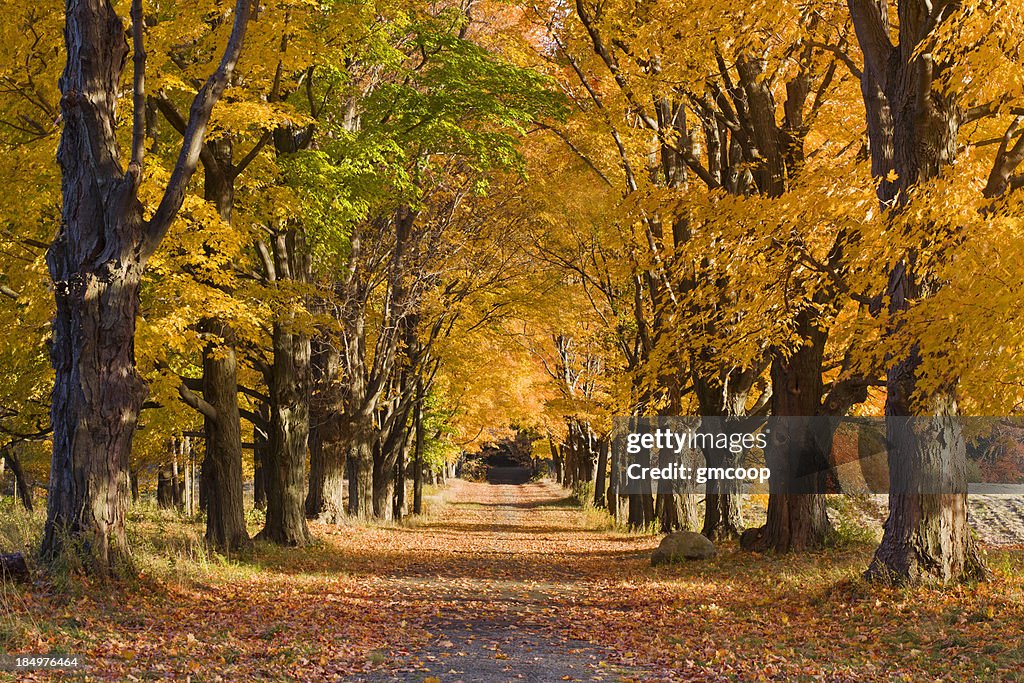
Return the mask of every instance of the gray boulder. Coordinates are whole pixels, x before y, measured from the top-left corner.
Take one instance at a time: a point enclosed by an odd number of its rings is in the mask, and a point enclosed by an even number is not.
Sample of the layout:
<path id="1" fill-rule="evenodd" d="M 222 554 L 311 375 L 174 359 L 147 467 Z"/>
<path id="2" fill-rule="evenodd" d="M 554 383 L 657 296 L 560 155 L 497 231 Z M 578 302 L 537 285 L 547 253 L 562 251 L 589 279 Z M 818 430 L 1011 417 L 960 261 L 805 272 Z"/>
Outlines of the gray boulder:
<path id="1" fill-rule="evenodd" d="M 699 533 L 688 531 L 681 531 L 667 535 L 661 542 L 659 546 L 652 555 L 651 560 L 652 567 L 667 564 L 678 563 L 688 560 L 695 560 L 713 558 L 717 553 L 717 549 L 711 541 Z"/>

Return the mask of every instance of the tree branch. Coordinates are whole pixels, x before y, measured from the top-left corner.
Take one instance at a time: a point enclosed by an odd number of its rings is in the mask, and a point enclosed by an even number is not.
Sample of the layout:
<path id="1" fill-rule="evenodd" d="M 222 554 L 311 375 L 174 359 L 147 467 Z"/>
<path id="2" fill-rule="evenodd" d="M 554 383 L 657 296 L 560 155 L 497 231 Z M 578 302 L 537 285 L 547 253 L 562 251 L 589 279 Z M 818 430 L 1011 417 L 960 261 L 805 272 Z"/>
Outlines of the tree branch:
<path id="1" fill-rule="evenodd" d="M 269 130 L 264 132 L 260 139 L 240 161 L 231 170 L 231 176 L 237 176 L 243 172 L 247 167 L 257 156 L 263 148 L 272 138 L 272 131 Z"/>
<path id="2" fill-rule="evenodd" d="M 236 0 L 233 28 L 219 66 L 202 87 L 193 101 L 188 122 L 179 156 L 161 201 L 147 227 L 141 250 L 143 260 L 154 252 L 167 231 L 183 202 L 188 183 L 196 169 L 208 123 L 214 106 L 219 99 L 229 83 L 241 52 L 243 41 L 251 11 L 252 0 Z"/>
<path id="3" fill-rule="evenodd" d="M 143 167 L 145 148 L 145 112 L 146 108 L 145 81 L 146 53 L 143 39 L 144 25 L 144 15 L 142 5 L 142 0 L 132 0 L 131 9 L 133 52 L 133 125 L 131 161 L 129 165 L 129 174 L 134 177 L 136 184 L 141 178 Z"/>
<path id="4" fill-rule="evenodd" d="M 847 0 L 854 27 L 865 61 L 865 70 L 870 70 L 878 78 L 883 80 L 890 54 L 894 48 L 889 37 L 886 4 L 887 0 Z M 886 83 L 880 80 L 883 90 Z"/>
<path id="5" fill-rule="evenodd" d="M 1017 116 L 1007 129 L 1000 143 L 984 192 L 984 197 L 991 198 L 1001 196 L 1011 187 L 1014 171 L 1024 160 L 1024 136 L 1021 132 L 1021 128 L 1024 123 L 1024 117 Z M 1011 143 L 1016 136 L 1017 140 L 1010 148 Z"/>
<path id="6" fill-rule="evenodd" d="M 815 41 L 807 41 L 807 45 L 811 47 L 824 50 L 831 53 L 846 66 L 852 75 L 859 80 L 863 75 L 862 70 L 850 56 L 847 52 L 837 45 L 832 45 Z"/>
<path id="7" fill-rule="evenodd" d="M 217 410 L 210 404 L 186 387 L 184 383 L 181 383 L 178 388 L 179 395 L 186 404 L 206 417 L 212 420 L 218 420 Z"/>
<path id="8" fill-rule="evenodd" d="M 269 403 L 270 399 L 268 396 L 241 384 L 237 384 L 237 391 L 265 403 Z"/>
<path id="9" fill-rule="evenodd" d="M 538 123 L 539 128 L 550 132 L 556 136 L 602 180 L 606 184 L 610 187 L 614 187 L 613 183 L 607 177 L 596 165 L 593 161 L 582 152 L 568 137 L 565 133 L 543 123 Z"/>
<path id="10" fill-rule="evenodd" d="M 263 417 L 247 409 L 239 408 L 239 415 L 251 423 L 255 427 L 267 434 L 269 433 L 269 424 Z"/>

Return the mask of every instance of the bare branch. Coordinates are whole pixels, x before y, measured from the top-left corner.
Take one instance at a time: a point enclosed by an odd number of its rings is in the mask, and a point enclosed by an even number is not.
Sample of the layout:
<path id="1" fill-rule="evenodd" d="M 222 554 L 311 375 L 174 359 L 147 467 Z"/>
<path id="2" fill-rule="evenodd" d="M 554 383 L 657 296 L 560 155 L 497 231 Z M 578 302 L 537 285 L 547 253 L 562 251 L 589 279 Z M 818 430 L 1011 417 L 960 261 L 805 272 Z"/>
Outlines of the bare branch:
<path id="1" fill-rule="evenodd" d="M 215 421 L 218 417 L 216 409 L 210 404 L 186 387 L 184 383 L 181 383 L 178 388 L 179 395 L 186 404 L 206 417 Z"/>

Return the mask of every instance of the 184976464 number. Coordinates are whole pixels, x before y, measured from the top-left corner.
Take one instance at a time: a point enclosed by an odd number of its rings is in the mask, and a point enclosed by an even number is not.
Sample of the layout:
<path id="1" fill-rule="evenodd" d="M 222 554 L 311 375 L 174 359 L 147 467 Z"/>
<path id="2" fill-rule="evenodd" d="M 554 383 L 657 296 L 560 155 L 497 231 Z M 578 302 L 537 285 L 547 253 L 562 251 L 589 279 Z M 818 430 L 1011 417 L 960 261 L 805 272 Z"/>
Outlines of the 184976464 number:
<path id="1" fill-rule="evenodd" d="M 53 670 L 70 669 L 79 669 L 85 667 L 85 658 L 79 655 L 65 654 L 0 654 L 0 671 L 27 671 L 45 669 Z"/>

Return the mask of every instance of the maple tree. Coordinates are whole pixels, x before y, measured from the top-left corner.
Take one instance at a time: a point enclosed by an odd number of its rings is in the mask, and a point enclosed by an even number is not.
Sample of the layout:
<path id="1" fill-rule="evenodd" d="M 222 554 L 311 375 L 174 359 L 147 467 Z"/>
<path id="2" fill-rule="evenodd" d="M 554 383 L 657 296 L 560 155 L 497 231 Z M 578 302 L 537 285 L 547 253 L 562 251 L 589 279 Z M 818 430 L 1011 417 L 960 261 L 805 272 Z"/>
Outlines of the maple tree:
<path id="1" fill-rule="evenodd" d="M 864 58 L 862 84 L 873 175 L 878 179 L 878 198 L 890 221 L 900 224 L 901 239 L 893 251 L 886 295 L 890 333 L 898 336 L 903 314 L 943 286 L 935 274 L 936 266 L 952 256 L 957 233 L 965 228 L 957 211 L 947 218 L 915 210 L 914 206 L 929 200 L 914 196 L 919 188 L 925 197 L 961 154 L 961 131 L 975 121 L 1007 114 L 1019 97 L 1018 79 L 1011 77 L 1005 92 L 993 94 L 990 75 L 987 85 L 975 85 L 967 75 L 983 64 L 995 74 L 1002 74 L 1013 51 L 1004 51 L 1008 28 L 1020 20 L 1019 11 L 980 3 L 934 3 L 921 2 L 875 3 L 850 2 L 850 11 Z M 890 474 L 894 492 L 886 533 L 869 570 L 874 575 L 912 581 L 946 581 L 983 575 L 984 569 L 968 528 L 966 511 L 965 440 L 958 423 L 957 374 L 953 367 L 927 382 L 921 376 L 921 351 L 931 340 L 910 337 L 907 352 L 891 354 L 887 364 L 886 415 L 895 418 L 888 421 Z M 1019 184 L 1014 175 L 1022 159 L 1017 117 L 1005 130 L 981 194 L 987 198 L 1000 197 Z M 949 481 L 951 492 L 920 494 L 920 480 L 933 473 Z M 899 20 L 894 27 L 889 20 L 893 8 Z"/>
<path id="2" fill-rule="evenodd" d="M 55 374 L 51 414 L 53 430 L 53 457 L 44 556 L 59 557 L 72 537 L 81 539 L 101 570 L 113 568 L 127 550 L 124 526 L 125 491 L 133 432 L 146 391 L 134 363 L 134 337 L 141 277 L 146 261 L 158 247 L 183 201 L 189 179 L 194 171 L 212 109 L 228 84 L 240 53 L 251 6 L 243 0 L 235 7 L 232 33 L 219 65 L 193 101 L 179 157 L 156 208 L 148 219 L 138 198 L 145 153 L 145 93 L 146 55 L 141 1 L 132 5 L 133 81 L 133 116 L 130 162 L 124 171 L 117 139 L 116 103 L 128 49 L 122 19 L 108 2 L 77 3 L 67 8 L 65 19 L 67 61 L 60 81 L 62 129 L 57 155 L 62 171 L 62 223 L 47 255 L 57 305 L 51 351 Z"/>
<path id="3" fill-rule="evenodd" d="M 470 5 L 247 3 L 213 14 L 202 0 L 167 7 L 97 2 L 19 8 L 5 33 L 2 106 L 3 164 L 26 196 L 4 196 L 0 305 L 14 324 L 0 346 L 0 453 L 28 507 L 34 477 L 50 475 L 44 557 L 84 549 L 100 574 L 117 568 L 128 552 L 124 518 L 140 477 L 158 469 L 161 505 L 179 505 L 184 445 L 203 442 L 199 494 L 210 545 L 232 553 L 250 545 L 245 493 L 249 477 L 265 522 L 256 537 L 289 547 L 310 544 L 309 521 L 400 517 L 422 507 L 423 482 L 491 439 L 537 433 L 535 457 L 551 457 L 555 479 L 632 529 L 696 529 L 718 542 L 744 533 L 743 499 L 734 483 L 715 482 L 702 500 L 694 493 L 625 496 L 615 489 L 612 417 L 705 416 L 741 433 L 787 417 L 763 456 L 780 476 L 829 469 L 829 444 L 807 442 L 811 420 L 881 412 L 889 418 L 891 509 L 870 577 L 940 583 L 987 575 L 967 525 L 966 442 L 956 419 L 962 410 L 1014 412 L 1021 402 L 1016 305 L 1024 132 L 1016 32 L 1020 11 L 987 3 L 765 1 L 728 11 L 703 2 Z M 782 552 L 821 549 L 834 537 L 820 476 L 804 492 L 772 483 L 765 523 L 742 536 L 745 549 Z M 715 467 L 741 464 L 745 454 L 712 448 L 692 455 Z M 934 495 L 915 492 L 924 475 L 946 474 L 956 491 Z"/>

